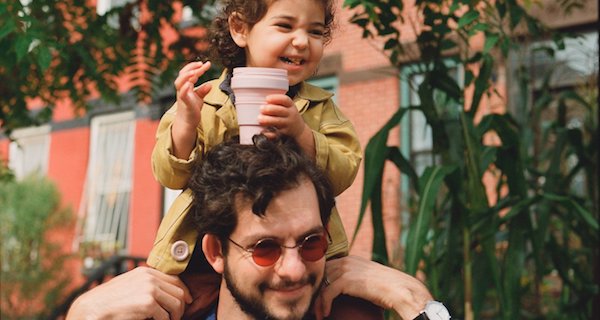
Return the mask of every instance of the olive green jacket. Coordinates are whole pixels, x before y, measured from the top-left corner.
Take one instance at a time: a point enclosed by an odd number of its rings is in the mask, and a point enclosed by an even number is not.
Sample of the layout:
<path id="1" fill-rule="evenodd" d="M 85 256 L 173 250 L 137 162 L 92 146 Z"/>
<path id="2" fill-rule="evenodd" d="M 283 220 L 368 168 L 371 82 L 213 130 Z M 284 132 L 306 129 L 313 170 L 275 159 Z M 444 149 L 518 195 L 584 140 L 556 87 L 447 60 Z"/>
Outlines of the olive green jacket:
<path id="1" fill-rule="evenodd" d="M 315 86 L 303 82 L 293 101 L 303 119 L 313 131 L 316 151 L 316 164 L 324 170 L 332 184 L 335 194 L 340 194 L 352 184 L 359 168 L 362 156 L 357 136 L 353 126 L 332 101 L 332 94 Z M 234 105 L 227 94 L 218 88 L 225 76 L 225 71 L 220 78 L 211 81 L 212 89 L 205 97 L 201 115 L 201 122 L 197 129 L 197 145 L 188 160 L 177 159 L 172 152 L 171 128 L 177 109 L 176 104 L 165 113 L 159 124 L 156 137 L 156 143 L 152 156 L 152 166 L 155 177 L 163 186 L 173 189 L 184 189 L 190 177 L 194 162 L 203 158 L 204 154 L 214 146 L 239 134 Z M 186 189 L 175 201 L 162 221 L 152 250 L 148 259 L 149 265 L 169 274 L 178 274 L 184 270 L 190 258 L 174 260 L 172 253 L 174 243 L 184 241 L 188 246 L 189 256 L 193 250 L 197 236 L 191 217 L 187 214 L 191 205 L 192 192 Z M 337 210 L 334 209 L 328 228 L 333 241 L 328 251 L 328 257 L 347 253 L 348 247 L 346 236 Z"/>

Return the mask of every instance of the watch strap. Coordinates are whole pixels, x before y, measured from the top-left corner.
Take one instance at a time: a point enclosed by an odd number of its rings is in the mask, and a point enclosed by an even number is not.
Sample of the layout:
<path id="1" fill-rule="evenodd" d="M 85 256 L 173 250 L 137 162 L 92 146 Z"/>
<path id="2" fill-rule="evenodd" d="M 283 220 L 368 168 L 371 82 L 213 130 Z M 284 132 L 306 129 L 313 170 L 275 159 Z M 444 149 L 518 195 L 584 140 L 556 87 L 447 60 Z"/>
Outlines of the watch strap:
<path id="1" fill-rule="evenodd" d="M 413 319 L 414 320 L 430 320 L 425 312 L 423 312 L 425 311 L 421 312 L 418 316 Z"/>

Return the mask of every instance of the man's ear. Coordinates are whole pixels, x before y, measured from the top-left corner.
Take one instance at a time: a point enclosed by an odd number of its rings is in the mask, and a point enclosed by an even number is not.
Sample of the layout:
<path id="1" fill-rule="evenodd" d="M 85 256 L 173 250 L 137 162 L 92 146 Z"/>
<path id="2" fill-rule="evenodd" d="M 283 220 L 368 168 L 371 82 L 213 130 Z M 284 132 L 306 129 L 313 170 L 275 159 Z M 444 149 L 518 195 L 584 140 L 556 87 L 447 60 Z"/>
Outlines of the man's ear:
<path id="1" fill-rule="evenodd" d="M 202 240 L 202 249 L 206 258 L 208 262 L 213 268 L 217 273 L 222 274 L 224 270 L 224 256 L 220 240 L 216 236 L 212 234 L 205 234 Z"/>
<path id="2" fill-rule="evenodd" d="M 247 44 L 246 38 L 249 31 L 248 25 L 240 14 L 234 11 L 228 18 L 228 22 L 230 34 L 235 43 L 241 48 L 245 48 Z"/>

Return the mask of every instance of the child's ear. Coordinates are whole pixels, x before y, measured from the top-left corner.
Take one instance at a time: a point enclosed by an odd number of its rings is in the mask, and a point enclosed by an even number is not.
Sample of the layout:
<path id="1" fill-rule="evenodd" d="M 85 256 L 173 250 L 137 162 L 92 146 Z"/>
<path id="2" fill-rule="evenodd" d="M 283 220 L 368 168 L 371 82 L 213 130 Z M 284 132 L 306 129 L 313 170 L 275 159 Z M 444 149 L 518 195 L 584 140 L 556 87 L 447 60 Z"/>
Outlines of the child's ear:
<path id="1" fill-rule="evenodd" d="M 213 268 L 217 273 L 222 274 L 224 270 L 224 257 L 222 248 L 220 240 L 216 236 L 212 234 L 205 234 L 202 240 L 202 249 L 206 258 L 208 262 Z"/>
<path id="2" fill-rule="evenodd" d="M 247 43 L 246 39 L 248 32 L 248 26 L 241 15 L 237 12 L 233 12 L 228 19 L 229 30 L 232 38 L 237 45 L 242 48 L 245 48 Z"/>

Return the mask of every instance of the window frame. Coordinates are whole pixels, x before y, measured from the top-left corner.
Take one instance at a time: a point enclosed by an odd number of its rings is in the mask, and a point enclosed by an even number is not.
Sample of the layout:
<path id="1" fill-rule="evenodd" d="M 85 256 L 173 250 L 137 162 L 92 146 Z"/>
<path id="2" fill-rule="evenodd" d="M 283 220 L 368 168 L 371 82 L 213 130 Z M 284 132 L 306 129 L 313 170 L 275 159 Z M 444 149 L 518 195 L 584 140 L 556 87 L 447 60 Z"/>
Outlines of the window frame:
<path id="1" fill-rule="evenodd" d="M 41 126 L 22 128 L 14 130 L 11 135 L 12 141 L 9 145 L 9 167 L 14 172 L 16 179 L 21 179 L 37 171 L 37 174 L 43 176 L 47 175 L 49 162 L 51 138 L 51 126 L 47 124 Z M 38 154 L 34 156 L 27 155 L 32 152 Z M 34 162 L 33 165 L 25 163 L 27 162 Z"/>
<path id="2" fill-rule="evenodd" d="M 129 248 L 129 229 L 131 210 L 131 195 L 133 191 L 133 170 L 134 162 L 136 118 L 134 110 L 98 115 L 90 120 L 90 139 L 89 158 L 83 197 L 80 209 L 83 220 L 80 232 L 79 245 L 83 245 L 84 254 L 91 255 L 93 259 L 102 259 L 109 255 L 128 252 Z M 100 135 L 104 133 L 108 133 L 119 139 L 110 139 Z M 118 130 L 122 130 L 122 136 L 118 137 Z M 106 159 L 116 155 L 110 162 Z"/>

